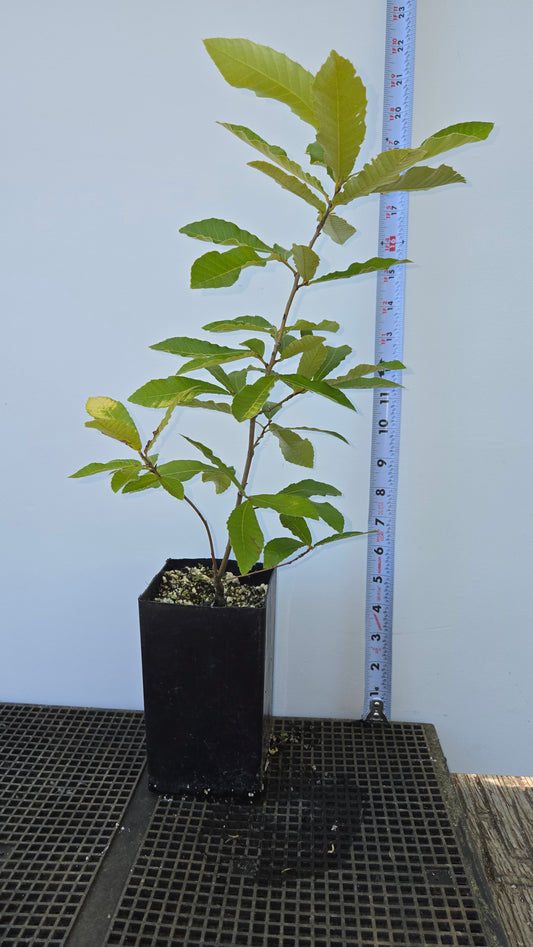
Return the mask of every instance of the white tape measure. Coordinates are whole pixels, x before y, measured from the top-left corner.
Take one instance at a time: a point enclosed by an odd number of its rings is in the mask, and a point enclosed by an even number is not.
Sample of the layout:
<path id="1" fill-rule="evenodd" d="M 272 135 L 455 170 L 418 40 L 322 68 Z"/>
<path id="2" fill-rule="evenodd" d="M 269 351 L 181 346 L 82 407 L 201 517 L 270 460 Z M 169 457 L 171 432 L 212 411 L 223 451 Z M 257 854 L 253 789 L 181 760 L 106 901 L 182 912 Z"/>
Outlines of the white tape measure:
<path id="1" fill-rule="evenodd" d="M 401 403 L 401 389 L 375 389 L 373 409 L 369 517 L 369 530 L 377 530 L 369 536 L 367 562 L 365 689 L 365 718 L 372 720 L 390 719 L 391 703 L 393 596 L 394 578 L 394 551 Z M 416 0 L 404 0 L 403 5 L 388 0 L 387 8 L 382 151 L 410 147 L 413 91 Z M 402 358 L 405 291 L 405 265 L 377 273 L 375 363 Z M 407 254 L 408 195 L 403 191 L 380 196 L 378 255 L 405 258 Z M 401 372 L 387 372 L 387 379 L 401 382 Z"/>

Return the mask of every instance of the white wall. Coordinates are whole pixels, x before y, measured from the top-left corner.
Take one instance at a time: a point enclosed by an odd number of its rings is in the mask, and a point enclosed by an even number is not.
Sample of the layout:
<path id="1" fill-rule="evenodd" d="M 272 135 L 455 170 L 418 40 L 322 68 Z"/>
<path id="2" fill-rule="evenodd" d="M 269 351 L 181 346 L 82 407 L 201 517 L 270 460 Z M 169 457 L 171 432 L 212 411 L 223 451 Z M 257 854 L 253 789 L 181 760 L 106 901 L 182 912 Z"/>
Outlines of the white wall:
<path id="1" fill-rule="evenodd" d="M 205 554 L 203 535 L 193 520 L 166 496 L 114 497 L 105 481 L 70 481 L 66 476 L 85 463 L 113 455 L 104 438 L 83 428 L 87 395 L 105 394 L 122 399 L 147 379 L 174 371 L 172 357 L 147 351 L 150 344 L 171 335 L 190 334 L 218 315 L 254 312 L 276 315 L 284 282 L 259 270 L 221 294 L 188 291 L 188 268 L 202 246 L 177 235 L 179 225 L 206 216 L 228 217 L 281 243 L 307 239 L 311 219 L 295 200 L 246 167 L 247 149 L 214 124 L 217 119 L 250 125 L 278 144 L 306 145 L 291 129 L 294 121 L 279 106 L 226 87 L 202 49 L 202 36 L 241 35 L 274 46 L 316 71 L 332 46 L 353 60 L 368 87 L 371 116 L 366 158 L 379 150 L 385 5 L 343 0 L 324 3 L 272 0 L 267 7 L 242 1 L 183 4 L 172 0 L 20 1 L 4 10 L 1 56 L 4 135 L 2 426 L 3 566 L 1 700 L 139 708 L 142 702 L 135 598 L 167 556 Z M 527 248 L 531 130 L 526 101 L 530 5 L 518 0 L 504 14 L 495 0 L 479 5 L 451 1 L 419 5 L 413 143 L 453 121 L 494 120 L 498 128 L 488 143 L 455 153 L 452 163 L 468 177 L 469 185 L 412 197 L 411 207 L 405 357 L 409 369 L 404 396 L 398 520 L 393 700 L 393 718 L 434 722 L 452 770 L 531 774 L 531 639 L 528 589 L 532 562 L 530 473 L 532 454 L 527 367 L 532 338 Z M 295 715 L 360 716 L 363 709 L 363 615 L 366 545 L 364 540 L 325 550 L 281 574 L 275 710 Z M 318 443 L 321 479 L 333 479 L 348 495 L 344 507 L 352 528 L 365 528 L 368 484 L 370 397 L 361 395 L 355 420 L 327 405 L 303 423 L 342 429 L 354 446 Z M 300 307 L 299 314 L 339 316 L 361 362 L 373 356 L 374 281 L 368 278 L 324 288 Z M 375 255 L 378 203 L 367 200 L 359 210 L 349 259 Z M 225 457 L 235 453 L 217 417 L 197 422 Z M 271 455 L 274 477 L 301 476 Z M 168 457 L 185 455 L 172 433 L 167 441 Z M 149 433 L 152 413 L 136 413 Z M 208 516 L 216 517 L 216 504 L 207 496 Z"/>

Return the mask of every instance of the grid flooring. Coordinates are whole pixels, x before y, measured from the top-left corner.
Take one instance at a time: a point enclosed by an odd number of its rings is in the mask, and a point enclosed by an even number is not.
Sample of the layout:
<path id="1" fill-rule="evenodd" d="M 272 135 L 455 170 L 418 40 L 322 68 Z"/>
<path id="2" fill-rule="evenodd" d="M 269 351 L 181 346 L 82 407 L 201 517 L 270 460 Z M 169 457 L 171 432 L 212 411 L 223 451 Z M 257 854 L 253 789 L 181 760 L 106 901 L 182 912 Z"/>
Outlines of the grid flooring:
<path id="1" fill-rule="evenodd" d="M 307 947 L 507 947 L 498 920 L 433 728 L 424 724 L 365 724 L 355 721 L 277 719 L 264 794 L 247 802 L 199 797 L 155 797 L 149 793 L 141 776 L 144 760 L 142 715 L 134 712 L 0 705 L 0 802 L 2 809 L 0 840 L 0 943 L 5 947 Z M 128 850 L 123 850 L 116 894 L 99 897 L 116 868 L 124 827 L 136 823 L 138 832 Z"/>
<path id="2" fill-rule="evenodd" d="M 57 947 L 63 944 L 113 837 L 144 765 L 144 737 L 142 715 L 128 712 L 21 705 L 0 705 L 0 943 L 5 947 Z"/>
<path id="3" fill-rule="evenodd" d="M 407 947 L 439 945 L 454 947 L 503 947 L 506 939 L 492 919 L 474 871 L 466 869 L 462 847 L 443 790 L 443 777 L 449 781 L 433 729 L 422 724 L 364 725 L 358 722 L 276 720 L 276 751 L 271 758 L 264 798 L 251 804 L 187 798 L 161 799 L 155 809 L 145 841 L 113 922 L 105 947 L 160 947 L 183 944 L 198 947 Z"/>

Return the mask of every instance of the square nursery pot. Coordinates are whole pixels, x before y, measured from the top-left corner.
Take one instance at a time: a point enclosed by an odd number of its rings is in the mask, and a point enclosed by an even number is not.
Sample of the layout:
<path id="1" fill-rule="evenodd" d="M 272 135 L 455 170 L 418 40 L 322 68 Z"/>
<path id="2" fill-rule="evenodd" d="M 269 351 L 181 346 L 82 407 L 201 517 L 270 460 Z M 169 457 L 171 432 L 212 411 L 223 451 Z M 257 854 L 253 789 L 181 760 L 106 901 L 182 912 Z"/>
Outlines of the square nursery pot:
<path id="1" fill-rule="evenodd" d="M 153 602 L 164 571 L 198 564 L 211 565 L 208 559 L 169 559 L 139 599 L 143 679 L 149 787 L 157 793 L 209 792 L 220 796 L 254 794 L 262 788 L 264 768 L 268 751 L 272 710 L 275 594 L 275 571 L 270 570 L 246 577 L 242 581 L 255 585 L 269 582 L 265 607 L 213 607 Z M 237 563 L 229 561 L 228 569 L 238 575 Z"/>

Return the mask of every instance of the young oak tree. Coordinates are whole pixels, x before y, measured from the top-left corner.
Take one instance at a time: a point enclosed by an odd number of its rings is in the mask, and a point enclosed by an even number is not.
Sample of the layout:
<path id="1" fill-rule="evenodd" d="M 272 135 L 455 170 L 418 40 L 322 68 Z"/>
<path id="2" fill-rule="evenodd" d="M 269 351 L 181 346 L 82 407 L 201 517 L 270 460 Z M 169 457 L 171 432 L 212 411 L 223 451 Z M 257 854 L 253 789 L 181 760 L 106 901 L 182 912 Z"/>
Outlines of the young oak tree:
<path id="1" fill-rule="evenodd" d="M 126 494 L 159 487 L 193 510 L 205 527 L 213 565 L 214 603 L 224 605 L 223 577 L 232 551 L 244 575 L 262 558 L 265 569 L 295 561 L 322 545 L 363 533 L 344 530 L 344 516 L 327 498 L 341 495 L 336 486 L 306 477 L 271 493 L 253 494 L 248 488 L 258 446 L 266 438 L 274 439 L 287 462 L 308 469 L 314 468 L 313 434 L 321 433 L 346 441 L 339 432 L 309 427 L 286 426 L 282 422 L 283 409 L 291 400 L 314 395 L 354 412 L 347 390 L 396 386 L 381 373 L 405 367 L 398 361 L 352 365 L 338 369 L 351 354 L 350 346 L 329 344 L 340 325 L 332 319 L 290 321 L 295 295 L 318 284 L 394 267 L 409 261 L 377 257 L 331 272 L 322 272 L 317 248 L 323 238 L 344 245 L 356 230 L 342 215 L 343 208 L 361 197 L 388 192 L 426 190 L 466 180 L 445 163 L 433 168 L 423 163 L 461 145 L 486 139 L 493 126 L 486 122 L 465 122 L 439 130 L 416 147 L 385 151 L 354 171 L 365 135 L 366 89 L 351 62 L 333 50 L 315 75 L 280 52 L 246 39 L 214 38 L 205 40 L 205 48 L 227 83 L 281 103 L 311 128 L 312 140 L 305 152 L 312 174 L 277 144 L 272 144 L 244 125 L 221 123 L 260 157 L 247 163 L 307 205 L 313 218 L 308 244 L 271 244 L 233 222 L 212 217 L 185 225 L 180 233 L 223 248 L 203 253 L 191 267 L 191 289 L 219 289 L 233 285 L 246 267 L 281 267 L 288 272 L 288 288 L 275 323 L 259 315 L 240 315 L 209 323 L 202 328 L 210 334 L 240 334 L 238 345 L 221 345 L 203 338 L 173 337 L 151 346 L 184 360 L 172 376 L 147 381 L 128 398 L 131 403 L 165 411 L 159 423 L 145 444 L 125 405 L 109 397 L 89 397 L 86 407 L 91 419 L 85 425 L 129 446 L 132 457 L 85 465 L 73 477 L 110 472 L 112 491 Z M 200 459 L 176 459 L 161 463 L 153 448 L 176 411 L 186 418 L 191 408 L 223 413 L 247 430 L 247 452 L 242 470 L 217 456 L 208 445 L 182 433 Z M 219 556 L 212 527 L 186 491 L 186 483 L 197 476 L 221 493 L 234 489 L 234 503 Z M 265 510 L 276 515 L 283 532 L 266 542 L 260 520 Z M 313 529 L 320 520 L 331 532 L 314 539 Z"/>

